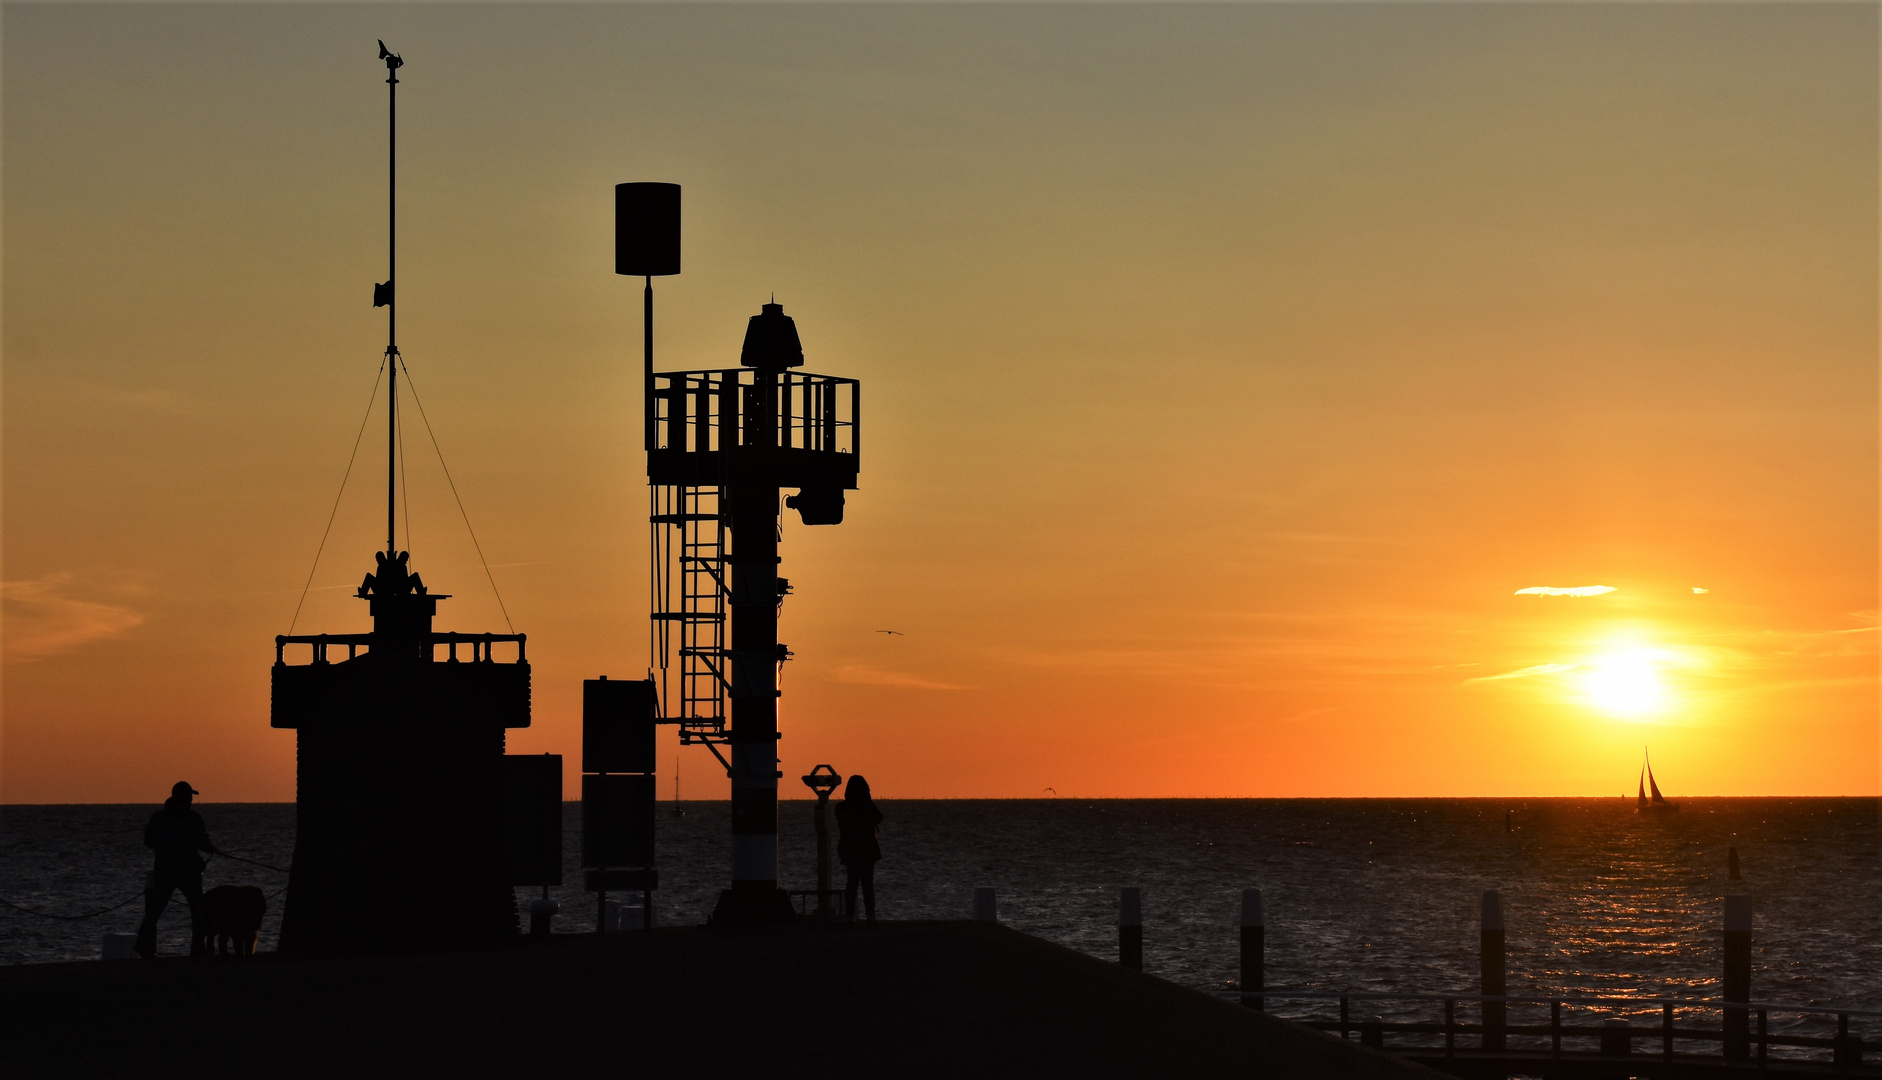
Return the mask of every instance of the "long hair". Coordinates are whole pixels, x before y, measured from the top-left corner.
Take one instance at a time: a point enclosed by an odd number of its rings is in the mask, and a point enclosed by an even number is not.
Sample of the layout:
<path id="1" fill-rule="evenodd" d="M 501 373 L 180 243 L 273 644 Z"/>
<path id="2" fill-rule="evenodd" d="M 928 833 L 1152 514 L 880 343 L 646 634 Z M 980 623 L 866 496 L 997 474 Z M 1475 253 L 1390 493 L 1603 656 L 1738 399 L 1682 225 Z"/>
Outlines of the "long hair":
<path id="1" fill-rule="evenodd" d="M 861 774 L 855 774 L 850 777 L 845 788 L 844 801 L 869 804 L 873 802 L 868 781 Z"/>

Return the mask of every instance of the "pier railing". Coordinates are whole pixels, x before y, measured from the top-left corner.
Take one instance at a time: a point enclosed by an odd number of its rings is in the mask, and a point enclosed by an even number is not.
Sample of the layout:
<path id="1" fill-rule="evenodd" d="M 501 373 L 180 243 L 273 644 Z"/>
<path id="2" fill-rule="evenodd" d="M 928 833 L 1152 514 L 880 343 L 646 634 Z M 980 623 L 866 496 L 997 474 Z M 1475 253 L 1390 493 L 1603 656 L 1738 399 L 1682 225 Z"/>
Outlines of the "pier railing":
<path id="1" fill-rule="evenodd" d="M 1723 995 L 1717 998 L 1558 994 L 1542 996 L 1507 993 L 1506 930 L 1498 891 L 1485 891 L 1480 910 L 1480 994 L 1273 988 L 1266 983 L 1266 919 L 1259 887 L 1241 890 L 1239 979 L 1224 989 L 1207 990 L 1255 1010 L 1272 1011 L 1273 1003 L 1320 1002 L 1318 1011 L 1277 1010 L 1282 1017 L 1441 1070 L 1465 1078 L 1547 1077 L 1551 1080 L 1718 1080 L 1744 1077 L 1801 1078 L 1821 1076 L 1882 1078 L 1882 1043 L 1851 1029 L 1851 1019 L 1875 1021 L 1882 1011 L 1835 1005 L 1803 1005 L 1750 1000 L 1752 923 L 1750 897 L 1739 892 L 1724 897 Z M 1118 890 L 1118 961 L 1127 968 L 1144 971 L 1145 930 L 1141 887 L 1123 886 Z M 974 887 L 973 919 L 998 922 L 995 887 Z M 1328 1016 L 1324 1005 L 1336 1002 L 1338 1017 Z"/>
<path id="2" fill-rule="evenodd" d="M 1645 1066 L 1656 1064 L 1688 1074 L 1704 1072 L 1704 1064 L 1733 1062 L 1733 1070 L 1795 1074 L 1794 1066 L 1828 1067 L 1830 1075 L 1882 1076 L 1882 1061 L 1864 1062 L 1864 1040 L 1850 1029 L 1850 1018 L 1879 1018 L 1882 1011 L 1762 1002 L 1582 995 L 1537 996 L 1266 989 L 1221 992 L 1223 996 L 1253 1002 L 1292 1021 L 1435 1066 L 1508 1064 L 1513 1070 L 1529 1064 L 1591 1058 L 1629 1058 Z M 1741 1059 L 1729 1054 L 1730 1025 L 1721 1022 L 1736 1013 L 1750 1020 L 1747 1053 Z M 1320 1011 L 1298 1016 L 1271 1008 L 1276 1001 L 1337 1002 L 1337 1018 Z M 1503 1004 L 1506 1017 L 1547 1009 L 1547 1022 L 1485 1022 L 1485 1005 Z M 1400 1005 L 1391 1020 L 1370 1011 L 1385 1002 Z M 1773 1030 L 1772 1017 L 1791 1018 L 1784 1031 Z M 1695 1014 L 1717 1016 L 1710 1027 L 1697 1025 Z M 1478 1012 L 1476 1023 L 1459 1015 L 1465 1009 Z M 1600 1012 L 1599 1022 L 1589 1022 L 1588 1011 Z M 1801 1034 L 1812 1027 L 1825 1034 Z"/>

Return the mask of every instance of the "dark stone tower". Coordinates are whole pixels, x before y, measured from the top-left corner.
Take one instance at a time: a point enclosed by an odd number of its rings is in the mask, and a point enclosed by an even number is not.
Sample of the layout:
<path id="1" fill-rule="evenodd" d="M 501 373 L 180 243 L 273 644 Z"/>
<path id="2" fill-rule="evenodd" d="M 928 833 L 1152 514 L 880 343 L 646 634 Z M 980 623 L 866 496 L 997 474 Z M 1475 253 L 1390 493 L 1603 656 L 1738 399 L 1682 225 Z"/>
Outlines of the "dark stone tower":
<path id="1" fill-rule="evenodd" d="M 283 952 L 350 952 L 473 947 L 517 932 L 511 877 L 504 856 L 503 780 L 505 729 L 530 724 L 530 673 L 523 635 L 437 633 L 431 627 L 439 600 L 408 566 L 408 553 L 376 553 L 378 571 L 367 575 L 357 594 L 370 602 L 374 630 L 368 634 L 279 636 L 272 678 L 272 727 L 298 730 L 297 836 L 281 934 Z M 288 645 L 308 645 L 310 663 L 288 664 Z M 494 654 L 499 645 L 515 659 L 498 662 Z M 347 658 L 336 661 L 329 653 L 344 647 Z"/>
<path id="2" fill-rule="evenodd" d="M 530 673 L 523 635 L 438 633 L 431 627 L 441 595 L 431 594 L 396 545 L 399 375 L 403 367 L 396 341 L 396 92 L 403 59 L 378 43 L 389 86 L 388 280 L 373 287 L 374 306 L 388 308 L 384 370 L 388 373 L 386 547 L 357 592 L 369 602 L 374 629 L 367 634 L 278 636 L 272 678 L 272 727 L 298 731 L 297 834 L 279 944 L 287 952 L 354 952 L 474 947 L 517 932 L 512 883 L 559 881 L 556 822 L 559 811 L 559 760 L 505 763 L 505 729 L 530 724 Z M 515 835 L 520 821 L 546 815 L 548 827 L 534 844 Z M 542 779 L 531 808 L 515 781 Z M 307 663 L 289 664 L 289 645 L 308 646 Z M 511 660 L 496 661 L 499 644 Z"/>

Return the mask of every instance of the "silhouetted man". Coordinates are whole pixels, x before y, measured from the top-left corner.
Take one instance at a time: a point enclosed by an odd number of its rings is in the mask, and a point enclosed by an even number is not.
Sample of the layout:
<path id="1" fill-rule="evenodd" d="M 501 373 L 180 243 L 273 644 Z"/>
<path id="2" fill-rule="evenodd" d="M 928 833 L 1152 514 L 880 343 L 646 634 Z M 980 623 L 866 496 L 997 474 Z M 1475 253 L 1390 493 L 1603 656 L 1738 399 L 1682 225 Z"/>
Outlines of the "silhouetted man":
<path id="1" fill-rule="evenodd" d="M 174 891 L 181 888 L 189 907 L 192 927 L 191 955 L 204 953 L 200 920 L 204 861 L 198 852 L 217 853 L 217 849 L 209 839 L 201 816 L 191 808 L 192 797 L 198 794 L 187 782 L 178 781 L 161 810 L 151 816 L 145 832 L 145 845 L 155 850 L 155 865 L 147 883 L 145 913 L 134 948 L 142 958 L 154 958 L 156 954 L 155 936 L 158 919 L 167 906 Z"/>

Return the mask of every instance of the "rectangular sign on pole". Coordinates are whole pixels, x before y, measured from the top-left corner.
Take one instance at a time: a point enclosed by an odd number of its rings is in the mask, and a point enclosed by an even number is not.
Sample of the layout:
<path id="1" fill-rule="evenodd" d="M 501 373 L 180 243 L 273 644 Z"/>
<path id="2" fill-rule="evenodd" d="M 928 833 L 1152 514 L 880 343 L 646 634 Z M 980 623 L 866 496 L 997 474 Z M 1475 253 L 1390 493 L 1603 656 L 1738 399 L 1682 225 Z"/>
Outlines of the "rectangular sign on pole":
<path id="1" fill-rule="evenodd" d="M 673 183 L 640 182 L 616 184 L 616 274 L 632 276 L 667 276 L 680 274 L 681 264 L 681 186 Z"/>
<path id="2" fill-rule="evenodd" d="M 655 776 L 647 775 L 584 775 L 582 785 L 582 864 L 584 868 L 617 867 L 651 867 L 654 863 Z"/>
<path id="3" fill-rule="evenodd" d="M 582 772 L 587 773 L 653 773 L 657 771 L 655 741 L 658 707 L 655 685 L 651 680 L 611 680 L 603 678 L 585 681 L 583 688 L 583 748 Z"/>
<path id="4" fill-rule="evenodd" d="M 542 755 L 507 755 L 502 758 L 502 788 L 505 855 L 509 884 L 525 886 L 561 885 L 562 829 L 562 756 L 546 754 Z"/>

